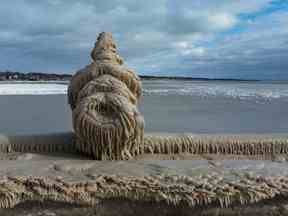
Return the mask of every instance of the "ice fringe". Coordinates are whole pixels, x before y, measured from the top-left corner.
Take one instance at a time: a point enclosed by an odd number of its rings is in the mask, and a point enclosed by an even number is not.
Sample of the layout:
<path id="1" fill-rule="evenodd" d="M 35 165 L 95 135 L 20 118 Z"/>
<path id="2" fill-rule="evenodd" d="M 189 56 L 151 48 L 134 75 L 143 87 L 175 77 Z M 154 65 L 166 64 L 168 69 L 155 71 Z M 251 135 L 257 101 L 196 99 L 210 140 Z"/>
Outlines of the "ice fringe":
<path id="1" fill-rule="evenodd" d="M 112 175 L 98 175 L 91 181 L 76 183 L 72 183 L 66 182 L 60 179 L 52 179 L 37 177 L 10 177 L 0 182 L 0 208 L 11 208 L 20 203 L 28 201 L 52 201 L 69 203 L 77 205 L 92 206 L 97 205 L 101 200 L 110 199 L 126 199 L 132 201 L 140 201 L 163 202 L 169 205 L 179 206 L 180 205 L 193 207 L 198 206 L 208 206 L 210 205 L 222 208 L 226 208 L 235 205 L 239 205 L 255 203 L 265 199 L 280 198 L 288 198 L 286 190 L 288 185 L 288 177 L 260 177 L 244 176 L 240 177 L 236 180 L 226 179 L 216 175 L 212 175 L 204 177 L 170 176 L 153 176 L 139 177 Z"/>
<path id="2" fill-rule="evenodd" d="M 227 135 L 223 136 L 193 135 L 168 135 L 152 135 L 146 134 L 143 138 L 143 146 L 141 149 L 141 153 L 148 154 L 182 154 L 184 153 L 196 155 L 207 154 L 234 155 L 236 159 L 237 155 L 256 156 L 265 156 L 281 154 L 288 154 L 288 137 L 282 136 L 277 137 L 245 136 L 235 136 Z M 29 153 L 79 153 L 77 145 L 77 138 L 75 134 L 71 133 L 60 133 L 62 134 L 15 136 L 8 136 L 0 135 L 0 152 L 3 153 L 16 152 Z"/>

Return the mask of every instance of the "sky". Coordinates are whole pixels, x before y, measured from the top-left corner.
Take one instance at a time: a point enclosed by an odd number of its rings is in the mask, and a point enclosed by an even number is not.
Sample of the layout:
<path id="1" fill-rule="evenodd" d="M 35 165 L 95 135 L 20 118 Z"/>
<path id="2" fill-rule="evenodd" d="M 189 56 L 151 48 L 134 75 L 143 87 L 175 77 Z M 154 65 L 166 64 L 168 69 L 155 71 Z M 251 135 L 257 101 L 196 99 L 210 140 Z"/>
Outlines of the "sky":
<path id="1" fill-rule="evenodd" d="M 124 59 L 126 66 L 135 70 L 142 75 L 181 76 L 195 77 L 218 78 L 259 79 L 288 80 L 288 0 L 146 0 L 142 1 L 134 0 L 10 0 L 0 2 L 0 71 L 38 72 L 73 73 L 91 62 L 90 52 L 94 45 L 97 35 L 104 31 L 112 32 L 118 46 L 118 51 Z"/>

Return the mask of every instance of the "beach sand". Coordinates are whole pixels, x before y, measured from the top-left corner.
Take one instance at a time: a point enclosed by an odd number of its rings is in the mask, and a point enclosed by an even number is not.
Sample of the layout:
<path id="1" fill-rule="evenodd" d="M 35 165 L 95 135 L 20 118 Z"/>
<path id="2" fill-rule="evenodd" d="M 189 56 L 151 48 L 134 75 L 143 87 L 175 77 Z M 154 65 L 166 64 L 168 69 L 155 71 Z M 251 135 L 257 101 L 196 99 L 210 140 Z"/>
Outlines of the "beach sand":
<path id="1" fill-rule="evenodd" d="M 287 119 L 288 115 L 288 102 L 285 100 L 266 101 L 242 100 L 221 97 L 217 98 L 210 98 L 181 95 L 170 95 L 166 96 L 152 95 L 144 95 L 140 102 L 140 109 L 144 116 L 145 120 L 145 132 L 157 132 L 161 131 L 175 133 L 191 132 L 196 133 L 219 134 L 237 134 L 254 133 L 259 134 L 282 133 L 286 133 L 288 129 Z M 0 126 L 0 133 L 9 134 L 26 134 L 63 132 L 72 131 L 71 111 L 67 103 L 67 95 L 17 95 L 13 96 L 7 95 L 0 95 L 0 104 L 1 110 L 0 117 L 1 121 Z"/>

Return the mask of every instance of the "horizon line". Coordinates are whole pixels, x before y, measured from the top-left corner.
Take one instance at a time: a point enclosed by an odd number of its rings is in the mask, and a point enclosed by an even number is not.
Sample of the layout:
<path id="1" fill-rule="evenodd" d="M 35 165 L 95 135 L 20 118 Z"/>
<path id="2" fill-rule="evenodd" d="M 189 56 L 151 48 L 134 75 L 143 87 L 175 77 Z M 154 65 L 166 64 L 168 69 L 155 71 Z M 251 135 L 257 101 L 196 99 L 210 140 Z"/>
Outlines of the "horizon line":
<path id="1" fill-rule="evenodd" d="M 139 74 L 140 79 L 141 78 L 152 79 L 174 79 L 193 80 L 204 80 L 210 81 L 208 80 L 215 81 L 281 81 L 283 82 L 288 81 L 288 79 L 252 79 L 234 78 L 227 78 L 219 77 L 217 78 L 201 77 L 184 76 L 178 75 L 180 76 L 174 75 L 166 75 L 168 76 L 162 75 L 147 75 Z M 73 76 L 73 74 L 68 73 L 64 73 L 54 72 L 56 73 L 48 72 L 23 72 L 7 70 L 5 71 L 0 71 L 0 74 L 7 73 L 15 74 L 19 74 L 28 75 L 26 74 L 35 75 L 48 75 L 65 76 Z"/>

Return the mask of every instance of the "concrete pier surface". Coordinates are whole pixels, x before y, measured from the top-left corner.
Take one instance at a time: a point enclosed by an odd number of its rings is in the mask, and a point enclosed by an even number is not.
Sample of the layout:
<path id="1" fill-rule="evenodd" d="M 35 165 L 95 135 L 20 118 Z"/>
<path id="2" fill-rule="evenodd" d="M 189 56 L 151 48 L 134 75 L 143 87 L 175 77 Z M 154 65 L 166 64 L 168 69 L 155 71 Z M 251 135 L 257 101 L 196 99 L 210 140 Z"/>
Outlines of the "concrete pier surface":
<path id="1" fill-rule="evenodd" d="M 221 140 L 237 144 L 241 140 L 249 147 L 254 147 L 272 144 L 267 151 L 257 154 L 241 154 L 241 152 L 222 154 L 206 153 L 200 154 L 182 153 L 170 154 L 144 153 L 128 161 L 97 161 L 73 151 L 68 151 L 69 147 L 73 147 L 73 133 L 60 134 L 16 136 L 10 137 L 1 134 L 0 173 L 0 195 L 1 215 L 84 215 L 114 215 L 148 215 L 178 215 L 287 215 L 288 179 L 287 153 L 278 149 L 277 145 L 282 145 L 282 150 L 288 143 L 285 134 L 255 135 L 202 135 L 188 134 L 196 139 L 214 141 L 221 145 Z M 32 144 L 52 147 L 49 152 L 47 147 L 27 148 L 24 152 L 14 150 L 21 150 L 21 145 Z M 146 136 L 176 137 L 184 134 L 174 134 L 159 133 L 155 134 L 147 134 Z M 41 148 L 47 150 L 40 152 Z"/>

